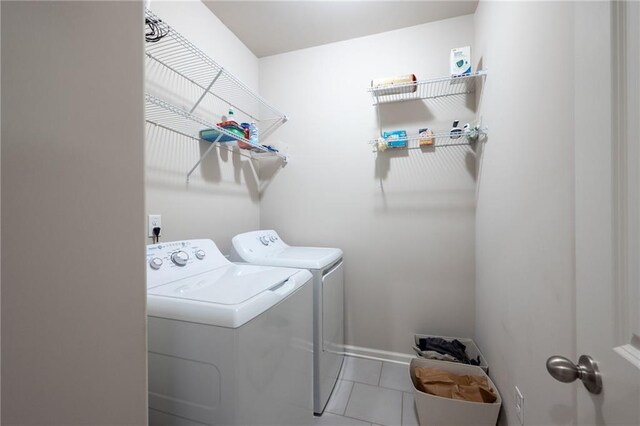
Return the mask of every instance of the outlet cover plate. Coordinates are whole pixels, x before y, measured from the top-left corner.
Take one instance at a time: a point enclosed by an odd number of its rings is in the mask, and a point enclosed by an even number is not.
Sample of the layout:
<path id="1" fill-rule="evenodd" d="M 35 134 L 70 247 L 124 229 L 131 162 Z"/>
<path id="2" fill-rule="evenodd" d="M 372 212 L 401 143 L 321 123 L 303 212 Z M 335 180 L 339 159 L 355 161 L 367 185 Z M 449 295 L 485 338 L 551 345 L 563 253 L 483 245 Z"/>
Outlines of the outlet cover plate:
<path id="1" fill-rule="evenodd" d="M 148 215 L 148 237 L 152 237 L 154 236 L 153 232 L 153 228 L 156 227 L 162 227 L 161 219 L 161 215 L 157 214 L 153 215 Z"/>
<path id="2" fill-rule="evenodd" d="M 524 425 L 524 398 L 521 392 L 517 386 L 515 386 L 515 403 L 516 413 L 521 425 Z"/>

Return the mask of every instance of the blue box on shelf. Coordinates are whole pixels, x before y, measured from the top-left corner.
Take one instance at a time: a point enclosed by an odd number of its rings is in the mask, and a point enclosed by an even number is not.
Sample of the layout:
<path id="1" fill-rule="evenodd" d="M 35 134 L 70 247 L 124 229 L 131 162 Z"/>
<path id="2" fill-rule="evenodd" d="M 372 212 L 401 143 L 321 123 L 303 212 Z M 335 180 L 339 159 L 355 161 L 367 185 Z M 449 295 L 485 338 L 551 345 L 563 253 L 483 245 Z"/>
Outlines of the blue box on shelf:
<path id="1" fill-rule="evenodd" d="M 407 135 L 406 130 L 394 130 L 387 132 L 383 132 L 383 137 L 386 141 L 389 148 L 403 148 L 407 147 Z"/>
<path id="2" fill-rule="evenodd" d="M 245 134 L 243 129 L 238 126 L 230 125 L 223 125 L 224 130 L 230 133 L 237 135 L 237 137 L 231 136 L 225 133 L 220 132 L 219 128 L 213 128 L 201 130 L 199 134 L 201 139 L 207 141 L 211 142 L 215 142 L 218 137 L 222 134 L 220 138 L 217 142 L 230 142 L 235 141 L 239 138 L 244 138 Z"/>

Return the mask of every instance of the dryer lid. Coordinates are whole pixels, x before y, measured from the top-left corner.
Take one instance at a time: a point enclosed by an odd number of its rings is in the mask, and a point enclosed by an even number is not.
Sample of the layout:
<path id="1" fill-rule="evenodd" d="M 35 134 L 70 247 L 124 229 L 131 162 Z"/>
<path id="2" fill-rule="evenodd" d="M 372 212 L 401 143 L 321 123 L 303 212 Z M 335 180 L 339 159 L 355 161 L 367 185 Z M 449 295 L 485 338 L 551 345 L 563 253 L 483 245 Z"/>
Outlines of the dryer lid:
<path id="1" fill-rule="evenodd" d="M 343 254 L 341 250 L 336 248 L 297 247 L 288 247 L 276 254 L 269 256 L 268 255 L 252 263 L 267 264 L 277 266 L 311 269 L 323 269 L 333 264 L 341 258 Z"/>
<path id="2" fill-rule="evenodd" d="M 255 264 L 321 270 L 326 268 L 342 258 L 343 254 L 342 250 L 335 248 L 307 247 L 293 247 L 283 242 L 274 230 L 262 230 L 236 235 L 232 240 L 232 251 L 230 257 L 232 261 Z"/>

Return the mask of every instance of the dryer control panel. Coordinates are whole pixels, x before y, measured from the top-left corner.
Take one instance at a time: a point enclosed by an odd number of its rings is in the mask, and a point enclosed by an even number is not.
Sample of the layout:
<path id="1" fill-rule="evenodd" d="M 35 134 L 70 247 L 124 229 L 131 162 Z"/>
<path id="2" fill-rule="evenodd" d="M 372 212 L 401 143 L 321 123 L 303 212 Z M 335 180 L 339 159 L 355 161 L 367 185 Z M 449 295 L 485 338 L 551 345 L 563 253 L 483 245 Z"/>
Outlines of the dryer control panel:
<path id="1" fill-rule="evenodd" d="M 204 239 L 197 239 L 163 243 L 148 245 L 146 258 L 147 264 L 147 287 L 150 288 L 221 267 L 230 265 L 229 261 L 224 257 L 212 240 Z"/>
<path id="2" fill-rule="evenodd" d="M 330 266 L 343 257 L 342 250 L 335 248 L 290 246 L 282 241 L 276 232 L 272 230 L 260 230 L 236 235 L 232 240 L 232 248 L 230 256 L 230 260 L 234 262 L 253 263 L 251 264 L 309 269 L 323 269 Z"/>
<path id="3" fill-rule="evenodd" d="M 253 255 L 266 256 L 278 253 L 289 246 L 281 240 L 276 231 L 272 230 L 261 230 L 240 234 L 235 236 L 232 241 L 232 259 L 234 250 L 240 250 L 250 257 Z M 245 258 L 245 256 L 241 256 L 241 258 Z"/>

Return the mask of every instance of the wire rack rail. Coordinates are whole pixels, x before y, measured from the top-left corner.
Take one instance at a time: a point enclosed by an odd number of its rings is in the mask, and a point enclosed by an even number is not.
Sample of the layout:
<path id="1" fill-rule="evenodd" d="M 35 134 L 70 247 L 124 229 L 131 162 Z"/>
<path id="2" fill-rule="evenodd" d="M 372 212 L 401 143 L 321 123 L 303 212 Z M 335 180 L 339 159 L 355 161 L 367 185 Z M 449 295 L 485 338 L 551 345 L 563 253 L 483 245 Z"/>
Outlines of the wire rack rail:
<path id="1" fill-rule="evenodd" d="M 244 138 L 241 138 L 225 129 L 220 127 L 185 110 L 179 108 L 150 94 L 145 94 L 145 120 L 149 123 L 196 140 L 201 140 L 199 134 L 201 130 L 214 128 L 220 132 L 219 140 L 224 134 L 238 141 L 251 145 L 252 149 L 247 151 L 250 155 L 240 154 L 256 159 L 275 156 L 281 158 L 286 162 L 288 159 L 286 155 L 279 152 L 275 152 L 262 145 L 256 144 Z M 227 147 L 234 143 L 215 142 L 203 154 L 195 165 L 191 168 L 187 174 L 187 181 L 198 166 L 210 153 L 216 145 Z"/>
<path id="2" fill-rule="evenodd" d="M 445 77 L 426 80 L 422 80 L 410 83 L 394 85 L 387 85 L 367 89 L 373 98 L 374 105 L 412 100 L 433 99 L 450 96 L 474 93 L 479 80 L 484 78 L 487 74 L 487 70 L 482 70 L 473 74 L 456 77 Z"/>
<path id="3" fill-rule="evenodd" d="M 216 128 L 216 125 L 160 99 L 149 94 L 145 94 L 145 120 L 149 123 L 175 132 L 187 137 L 199 140 L 199 134 L 200 130 L 210 128 Z"/>
<path id="4" fill-rule="evenodd" d="M 372 147 L 373 152 L 383 152 L 387 150 L 408 149 L 426 149 L 438 147 L 465 146 L 471 145 L 486 135 L 487 127 L 477 127 L 458 134 L 453 135 L 449 132 L 435 133 L 427 137 L 432 138 L 432 143 L 427 145 L 420 145 L 420 140 L 426 137 L 416 136 L 410 136 L 401 139 L 407 142 L 407 147 L 386 147 L 383 138 L 373 139 L 368 142 Z"/>

